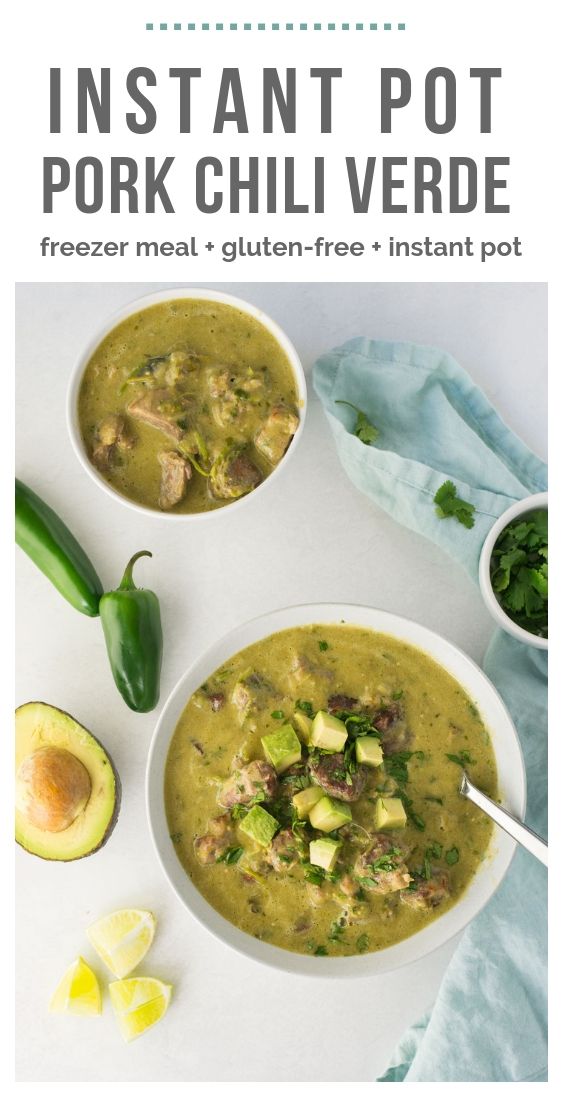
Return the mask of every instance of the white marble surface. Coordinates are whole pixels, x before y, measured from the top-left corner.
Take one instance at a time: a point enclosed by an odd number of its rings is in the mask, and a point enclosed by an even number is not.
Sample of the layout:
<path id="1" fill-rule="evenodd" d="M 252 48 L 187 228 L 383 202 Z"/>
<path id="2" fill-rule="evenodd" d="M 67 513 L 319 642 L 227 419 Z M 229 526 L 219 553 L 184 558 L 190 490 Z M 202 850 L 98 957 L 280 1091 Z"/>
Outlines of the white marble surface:
<path id="1" fill-rule="evenodd" d="M 17 852 L 17 1077 L 23 1081 L 371 1081 L 381 1072 L 400 1033 L 431 1003 L 451 954 L 452 943 L 421 962 L 385 978 L 331 983 L 290 977 L 252 964 L 216 942 L 182 909 L 163 878 L 152 850 L 146 823 L 143 786 L 146 755 L 156 714 L 140 717 L 126 710 L 111 681 L 98 622 L 74 614 L 23 554 L 17 553 L 17 702 L 41 698 L 70 711 L 107 744 L 122 776 L 123 800 L 119 822 L 109 844 L 94 857 L 67 865 L 46 863 Z M 138 565 L 138 577 L 161 594 L 166 643 L 162 691 L 163 701 L 187 665 L 212 640 L 240 622 L 272 607 L 309 601 L 338 600 L 373 604 L 417 619 L 444 634 L 480 661 L 492 626 L 469 579 L 429 542 L 399 527 L 351 486 L 339 466 L 319 403 L 311 395 L 307 426 L 297 456 L 277 483 L 277 492 L 208 525 L 191 528 L 145 519 L 106 497 L 83 473 L 71 451 L 64 419 L 65 390 L 71 367 L 84 342 L 108 314 L 155 284 L 20 284 L 17 296 L 17 473 L 60 510 L 89 551 L 108 586 L 118 582 L 125 561 L 139 546 L 152 548 L 154 559 Z M 269 311 L 293 338 L 308 371 L 317 354 L 346 338 L 360 334 L 434 344 L 449 350 L 482 386 L 512 428 L 544 458 L 546 449 L 546 298 L 543 284 L 294 284 L 220 285 Z M 49 1016 L 47 1006 L 52 989 L 77 952 L 97 964 L 83 932 L 88 923 L 111 909 L 131 905 L 150 907 L 158 915 L 159 933 L 142 970 L 175 983 L 175 996 L 165 1022 L 130 1047 L 121 1040 L 106 998 L 105 1014 L 95 1021 Z"/>

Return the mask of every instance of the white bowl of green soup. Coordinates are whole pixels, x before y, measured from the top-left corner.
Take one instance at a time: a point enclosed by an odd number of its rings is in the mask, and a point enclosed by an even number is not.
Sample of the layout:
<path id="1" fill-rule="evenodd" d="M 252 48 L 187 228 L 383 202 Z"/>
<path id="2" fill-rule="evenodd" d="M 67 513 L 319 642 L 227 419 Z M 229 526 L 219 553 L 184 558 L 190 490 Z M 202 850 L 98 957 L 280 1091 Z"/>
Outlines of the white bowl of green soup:
<path id="1" fill-rule="evenodd" d="M 67 417 L 72 446 L 86 471 L 107 493 L 139 511 L 177 519 L 205 517 L 221 509 L 241 504 L 273 480 L 294 453 L 304 422 L 307 396 L 304 373 L 296 350 L 281 328 L 257 307 L 219 291 L 181 288 L 156 292 L 126 306 L 97 333 L 79 359 L 72 376 L 68 394 Z"/>
<path id="2" fill-rule="evenodd" d="M 516 844 L 458 792 L 463 767 L 476 784 L 521 818 L 524 812 L 526 787 L 523 760 L 515 728 L 498 694 L 481 670 L 454 645 L 419 624 L 382 611 L 347 604 L 300 606 L 267 614 L 231 632 L 195 662 L 178 684 L 166 704 L 153 737 L 147 769 L 148 816 L 156 851 L 166 876 L 181 902 L 213 935 L 254 960 L 302 975 L 339 977 L 383 973 L 419 959 L 459 933 L 487 902 L 509 868 Z"/>

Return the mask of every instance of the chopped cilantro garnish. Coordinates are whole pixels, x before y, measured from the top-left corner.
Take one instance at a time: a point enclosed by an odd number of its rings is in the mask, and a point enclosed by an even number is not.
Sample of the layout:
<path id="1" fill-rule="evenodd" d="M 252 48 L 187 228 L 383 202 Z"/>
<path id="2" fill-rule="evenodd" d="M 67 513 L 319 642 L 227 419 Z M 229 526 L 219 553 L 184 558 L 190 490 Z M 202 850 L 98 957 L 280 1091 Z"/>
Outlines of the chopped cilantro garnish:
<path id="1" fill-rule="evenodd" d="M 306 864 L 304 875 L 306 881 L 318 886 L 325 882 L 325 872 L 321 867 L 309 864 Z"/>
<path id="2" fill-rule="evenodd" d="M 419 831 L 425 831 L 425 822 L 419 814 L 413 810 L 413 801 L 408 798 L 403 790 L 397 789 L 394 794 L 395 797 L 399 797 L 401 799 L 405 809 L 407 817 Z"/>
<path id="3" fill-rule="evenodd" d="M 339 920 L 335 920 L 331 925 L 330 930 L 328 936 L 328 940 L 333 943 L 338 942 L 342 942 L 344 934 L 344 929 Z"/>
<path id="4" fill-rule="evenodd" d="M 328 951 L 326 947 L 322 945 L 318 945 L 314 951 L 313 955 L 320 957 L 324 957 L 328 955 Z"/>
<path id="5" fill-rule="evenodd" d="M 284 712 L 281 710 L 276 710 L 271 712 L 271 717 L 274 719 L 284 719 Z"/>
<path id="6" fill-rule="evenodd" d="M 329 643 L 323 640 L 319 640 L 318 643 L 319 650 L 324 653 L 329 647 Z"/>
<path id="7" fill-rule="evenodd" d="M 402 689 L 397 691 L 396 691 L 391 694 L 392 700 L 396 701 L 400 699 L 401 699 L 404 694 L 404 690 Z"/>
<path id="8" fill-rule="evenodd" d="M 433 842 L 426 850 L 426 856 L 432 859 L 440 859 L 443 849 L 442 845 L 437 842 Z"/>
<path id="9" fill-rule="evenodd" d="M 356 943 L 357 952 L 362 953 L 368 950 L 369 944 L 369 939 L 368 934 L 364 933 L 357 938 Z"/>
<path id="10" fill-rule="evenodd" d="M 453 753 L 449 753 L 445 755 L 447 759 L 463 768 L 467 765 L 471 764 L 475 764 L 475 759 L 472 758 L 469 752 L 465 750 L 461 750 L 458 754 Z"/>
<path id="11" fill-rule="evenodd" d="M 437 507 L 436 512 L 440 518 L 452 517 L 453 516 L 463 525 L 467 528 L 472 528 L 474 525 L 474 518 L 475 506 L 459 497 L 455 484 L 450 480 L 446 480 L 439 488 L 434 497 L 434 501 Z"/>
<path id="12" fill-rule="evenodd" d="M 248 812 L 249 808 L 245 805 L 237 803 L 231 807 L 231 817 L 235 820 L 239 820 L 244 818 Z"/>
<path id="13" fill-rule="evenodd" d="M 245 851 L 242 847 L 230 846 L 217 858 L 216 863 L 224 863 L 227 865 L 231 865 L 237 863 Z"/>
<path id="14" fill-rule="evenodd" d="M 363 735 L 372 735 L 379 738 L 380 733 L 373 725 L 372 718 L 364 714 L 352 711 L 342 709 L 334 712 L 335 716 L 345 724 L 349 737 L 353 739 Z"/>
<path id="15" fill-rule="evenodd" d="M 392 847 L 388 852 L 378 858 L 373 862 L 369 866 L 376 875 L 379 871 L 388 872 L 396 871 L 397 863 L 393 858 L 400 856 L 402 851 L 399 847 Z"/>
<path id="16" fill-rule="evenodd" d="M 490 570 L 492 586 L 502 608 L 513 621 L 525 630 L 544 639 L 548 634 L 548 512 L 540 509 L 510 523 L 499 536 L 492 552 Z"/>
<path id="17" fill-rule="evenodd" d="M 310 718 L 314 718 L 315 712 L 312 703 L 308 701 L 302 700 L 297 700 L 295 703 L 295 708 L 305 714 Z"/>
<path id="18" fill-rule="evenodd" d="M 459 862 L 459 851 L 457 847 L 453 847 L 445 853 L 445 858 L 447 865 L 451 866 Z"/>
<path id="19" fill-rule="evenodd" d="M 394 779 L 399 786 L 408 783 L 409 778 L 407 764 L 412 757 L 416 757 L 422 759 L 424 755 L 423 751 L 401 751 L 385 757 L 384 763 L 387 775 Z"/>

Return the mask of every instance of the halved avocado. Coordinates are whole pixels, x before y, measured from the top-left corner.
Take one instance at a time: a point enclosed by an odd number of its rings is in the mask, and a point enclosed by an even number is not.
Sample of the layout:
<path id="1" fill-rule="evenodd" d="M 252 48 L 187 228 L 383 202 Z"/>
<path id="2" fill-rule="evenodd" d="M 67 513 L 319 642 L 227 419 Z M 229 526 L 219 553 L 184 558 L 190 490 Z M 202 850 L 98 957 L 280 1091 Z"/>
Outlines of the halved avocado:
<path id="1" fill-rule="evenodd" d="M 120 781 L 110 756 L 98 740 L 71 716 L 55 707 L 41 702 L 31 702 L 16 708 L 16 841 L 29 852 L 47 860 L 70 861 L 90 855 L 106 843 L 117 821 L 121 795 Z"/>

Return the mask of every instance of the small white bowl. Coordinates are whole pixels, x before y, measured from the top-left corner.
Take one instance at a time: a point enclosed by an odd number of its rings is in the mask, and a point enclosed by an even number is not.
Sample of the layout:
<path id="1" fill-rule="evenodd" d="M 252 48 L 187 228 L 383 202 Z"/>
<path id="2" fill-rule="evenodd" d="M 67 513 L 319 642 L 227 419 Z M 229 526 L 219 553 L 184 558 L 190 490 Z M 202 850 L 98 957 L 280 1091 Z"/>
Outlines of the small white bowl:
<path id="1" fill-rule="evenodd" d="M 304 427 L 307 405 L 307 388 L 302 364 L 294 345 L 277 323 L 257 307 L 243 300 L 224 292 L 199 288 L 187 288 L 181 287 L 161 290 L 139 298 L 123 307 L 106 322 L 89 341 L 74 367 L 69 382 L 66 411 L 68 431 L 73 449 L 81 465 L 96 484 L 115 500 L 144 515 L 177 522 L 202 521 L 242 506 L 266 487 L 270 488 L 273 481 L 295 453 L 297 444 Z M 195 299 L 222 303 L 247 314 L 260 323 L 271 333 L 286 355 L 293 371 L 297 394 L 297 401 L 300 420 L 292 441 L 285 455 L 268 477 L 249 493 L 216 509 L 194 513 L 172 513 L 149 508 L 122 495 L 109 484 L 96 469 L 88 456 L 80 430 L 78 414 L 78 402 L 80 387 L 85 369 L 91 357 L 101 342 L 116 326 L 129 317 L 158 303 L 179 299 Z"/>
<path id="2" fill-rule="evenodd" d="M 349 623 L 385 633 L 421 649 L 448 671 L 463 687 L 478 708 L 491 737 L 497 765 L 499 790 L 505 808 L 522 820 L 526 801 L 526 777 L 521 749 L 513 723 L 499 695 L 480 668 L 452 643 L 417 623 L 384 611 L 346 604 L 314 604 L 283 609 L 262 616 L 230 632 L 199 658 L 180 680 L 165 705 L 151 742 L 146 775 L 146 794 L 149 825 L 157 855 L 165 875 L 182 904 L 209 931 L 227 945 L 254 960 L 291 973 L 320 977 L 361 977 L 388 972 L 425 956 L 459 933 L 487 903 L 508 870 L 517 844 L 496 826 L 486 856 L 462 897 L 447 911 L 411 937 L 383 950 L 350 957 L 315 957 L 295 953 L 254 938 L 225 919 L 202 896 L 181 865 L 169 834 L 164 801 L 164 776 L 169 745 L 180 716 L 190 696 L 216 670 L 240 650 L 273 633 L 299 625 Z"/>
<path id="3" fill-rule="evenodd" d="M 483 599 L 490 613 L 501 628 L 518 640 L 539 649 L 548 650 L 548 640 L 536 636 L 517 625 L 506 613 L 499 602 L 491 584 L 490 567 L 492 552 L 499 536 L 509 523 L 537 509 L 548 509 L 548 493 L 544 492 L 529 496 L 509 507 L 495 522 L 487 536 L 482 547 L 479 563 L 479 583 Z"/>

